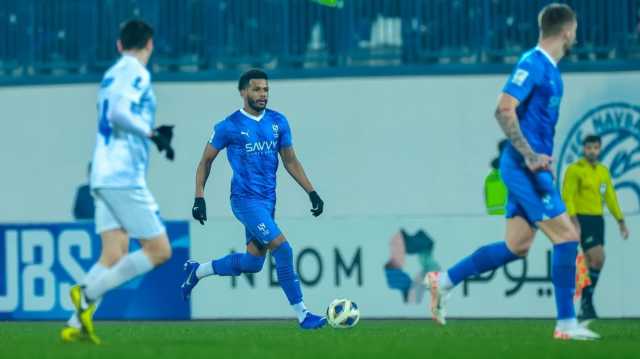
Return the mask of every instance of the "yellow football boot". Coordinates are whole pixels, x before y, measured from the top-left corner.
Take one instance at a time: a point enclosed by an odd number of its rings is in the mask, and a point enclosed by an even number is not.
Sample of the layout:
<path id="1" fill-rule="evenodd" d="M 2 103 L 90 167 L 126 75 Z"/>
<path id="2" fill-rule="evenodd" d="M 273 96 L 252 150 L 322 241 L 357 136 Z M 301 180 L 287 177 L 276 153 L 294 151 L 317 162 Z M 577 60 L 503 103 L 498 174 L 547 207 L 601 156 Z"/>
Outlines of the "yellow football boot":
<path id="1" fill-rule="evenodd" d="M 84 331 L 83 333 L 82 329 L 69 326 L 66 326 L 61 330 L 60 335 L 62 341 L 68 343 L 76 342 L 82 340 L 84 336 Z"/>
<path id="2" fill-rule="evenodd" d="M 82 288 L 78 285 L 71 287 L 70 296 L 73 304 L 76 310 L 78 318 L 83 328 L 82 328 L 84 332 L 92 343 L 97 344 L 101 343 L 100 339 L 96 335 L 94 326 L 93 321 L 93 315 L 96 309 L 95 303 L 91 303 L 84 307 L 83 306 L 83 295 Z"/>

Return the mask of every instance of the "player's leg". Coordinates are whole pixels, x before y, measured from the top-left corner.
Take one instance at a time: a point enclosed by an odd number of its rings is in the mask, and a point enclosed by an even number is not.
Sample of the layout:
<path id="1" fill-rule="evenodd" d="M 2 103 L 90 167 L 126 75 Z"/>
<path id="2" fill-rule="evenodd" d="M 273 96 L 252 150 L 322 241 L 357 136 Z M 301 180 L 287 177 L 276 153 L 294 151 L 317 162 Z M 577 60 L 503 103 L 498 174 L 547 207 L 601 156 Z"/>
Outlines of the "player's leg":
<path id="1" fill-rule="evenodd" d="M 245 273 L 256 273 L 261 271 L 265 262 L 267 249 L 263 246 L 259 246 L 256 241 L 249 241 L 246 247 L 246 253 L 232 253 L 221 258 L 201 263 L 194 260 L 188 260 L 184 265 L 184 269 L 186 274 L 186 278 L 181 287 L 183 299 L 185 300 L 189 299 L 193 289 L 202 278 L 213 275 L 224 276 L 236 276 Z"/>
<path id="2" fill-rule="evenodd" d="M 129 235 L 140 240 L 142 248 L 124 256 L 110 268 L 105 270 L 94 280 L 76 291 L 79 318 L 85 330 L 90 337 L 95 335 L 92 319 L 92 315 L 95 310 L 95 302 L 101 298 L 105 293 L 167 261 L 171 255 L 171 249 L 165 228 L 157 213 L 157 206 L 148 189 L 102 189 L 96 192 L 96 195 L 107 204 L 112 213 L 125 232 Z M 121 251 L 124 247 L 120 242 Z"/>
<path id="3" fill-rule="evenodd" d="M 431 303 L 431 309 L 434 320 L 440 324 L 446 324 L 446 313 L 445 302 L 450 290 L 467 278 L 498 268 L 527 254 L 535 235 L 535 230 L 522 216 L 513 214 L 512 219 L 508 217 L 505 236 L 505 241 L 496 242 L 480 247 L 470 255 L 464 258 L 446 271 L 440 272 L 431 272 L 427 274 L 426 283 L 430 289 L 432 298 Z"/>
<path id="4" fill-rule="evenodd" d="M 554 334 L 555 339 L 565 339 L 588 340 L 598 339 L 599 335 L 583 327 L 578 325 L 573 302 L 573 297 L 575 292 L 576 274 L 576 261 L 578 241 L 578 234 L 568 215 L 564 212 L 552 218 L 537 223 L 539 227 L 553 243 L 552 270 L 552 279 L 557 311 L 557 322 Z"/>
<path id="5" fill-rule="evenodd" d="M 61 333 L 61 338 L 65 341 L 74 341 L 84 338 L 88 331 L 83 328 L 80 318 L 80 314 L 86 311 L 81 311 L 82 301 L 82 295 L 81 286 L 85 286 L 93 282 L 104 273 L 107 268 L 112 266 L 128 251 L 128 235 L 122 230 L 122 226 L 113 214 L 112 210 L 102 198 L 96 194 L 95 197 L 95 220 L 96 232 L 101 236 L 101 254 L 99 260 L 90 269 L 88 273 L 79 285 L 72 287 L 70 292 L 71 298 L 76 310 Z M 84 316 L 92 316 L 99 303 L 97 301 L 93 307 L 93 311 L 86 312 Z M 99 342 L 95 333 L 86 337 L 95 342 Z"/>
<path id="6" fill-rule="evenodd" d="M 275 261 L 278 281 L 286 296 L 289 303 L 297 316 L 300 327 L 304 329 L 317 329 L 326 325 L 326 318 L 323 316 L 316 315 L 307 310 L 303 300 L 303 296 L 299 280 L 294 268 L 293 255 L 293 250 L 289 243 L 281 233 L 277 237 L 269 241 L 268 248 L 271 252 L 271 254 Z"/>
<path id="7" fill-rule="evenodd" d="M 107 269 L 113 266 L 120 258 L 126 254 L 129 242 L 127 234 L 121 229 L 112 229 L 100 233 L 101 241 L 101 254 L 99 260 L 90 269 L 85 276 L 80 282 L 80 286 L 85 286 L 94 281 Z M 79 339 L 83 336 L 82 327 L 76 312 L 74 312 L 69 319 L 66 326 L 61 333 L 61 337 L 63 341 L 71 342 Z M 96 301 L 96 310 L 99 305 L 100 301 Z"/>
<path id="8" fill-rule="evenodd" d="M 581 237 L 581 245 L 585 255 L 590 280 L 591 284 L 583 289 L 579 319 L 581 320 L 588 321 L 598 318 L 593 303 L 593 297 L 605 259 L 604 247 L 604 220 L 602 216 L 579 216 L 578 218 L 583 229 Z"/>
<path id="9" fill-rule="evenodd" d="M 124 256 L 112 267 L 107 270 L 93 282 L 85 286 L 84 291 L 86 297 L 88 301 L 93 302 L 99 299 L 107 292 L 134 278 L 150 271 L 168 260 L 171 256 L 171 249 L 166 232 L 153 237 L 140 239 L 141 249 L 131 252 Z"/>

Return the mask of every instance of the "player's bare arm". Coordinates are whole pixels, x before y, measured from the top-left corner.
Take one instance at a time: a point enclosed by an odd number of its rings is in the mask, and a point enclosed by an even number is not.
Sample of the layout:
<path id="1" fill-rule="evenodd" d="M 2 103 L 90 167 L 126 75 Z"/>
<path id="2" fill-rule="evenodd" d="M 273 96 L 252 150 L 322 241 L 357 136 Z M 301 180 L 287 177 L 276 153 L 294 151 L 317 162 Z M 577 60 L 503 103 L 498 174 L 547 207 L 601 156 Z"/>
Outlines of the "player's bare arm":
<path id="1" fill-rule="evenodd" d="M 195 197 L 194 204 L 192 208 L 192 214 L 193 218 L 199 221 L 202 226 L 207 219 L 206 210 L 206 204 L 204 198 L 204 189 L 211 170 L 212 163 L 220 152 L 208 143 L 205 146 L 205 147 L 196 171 L 195 190 Z"/>
<path id="2" fill-rule="evenodd" d="M 279 153 L 283 162 L 284 167 L 294 180 L 308 193 L 313 192 L 314 189 L 304 170 L 304 169 L 297 157 L 293 146 L 289 146 L 289 147 L 281 149 Z"/>
<path id="3" fill-rule="evenodd" d="M 204 197 L 204 189 L 211 170 L 212 163 L 218 155 L 219 151 L 209 144 L 207 143 L 204 149 L 196 171 L 195 192 L 195 197 Z"/>
<path id="4" fill-rule="evenodd" d="M 548 169 L 551 161 L 551 157 L 541 154 L 535 153 L 522 133 L 516 111 L 519 104 L 519 100 L 508 94 L 502 93 L 499 98 L 498 105 L 495 112 L 495 117 L 504 133 L 510 140 L 512 144 L 525 159 L 528 168 L 533 171 L 544 169 Z"/>
<path id="5" fill-rule="evenodd" d="M 311 212 L 316 217 L 322 214 L 324 203 L 317 193 L 314 189 L 304 170 L 303 166 L 297 158 L 293 146 L 289 146 L 280 150 L 279 154 L 287 171 L 294 179 L 309 195 L 312 206 Z"/>

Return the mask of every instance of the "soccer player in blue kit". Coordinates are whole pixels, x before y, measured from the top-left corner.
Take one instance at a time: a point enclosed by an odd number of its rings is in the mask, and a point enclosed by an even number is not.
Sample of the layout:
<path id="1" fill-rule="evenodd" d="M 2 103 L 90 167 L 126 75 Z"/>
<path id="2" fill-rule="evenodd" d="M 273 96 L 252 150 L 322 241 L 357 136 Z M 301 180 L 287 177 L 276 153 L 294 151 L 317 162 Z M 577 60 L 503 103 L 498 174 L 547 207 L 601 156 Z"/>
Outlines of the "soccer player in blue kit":
<path id="1" fill-rule="evenodd" d="M 312 313 L 307 310 L 303 301 L 300 283 L 294 270 L 292 248 L 274 221 L 276 194 L 276 174 L 278 166 L 278 154 L 282 159 L 285 169 L 308 194 L 312 205 L 311 213 L 317 217 L 323 212 L 324 203 L 312 186 L 294 152 L 289 124 L 284 115 L 266 108 L 269 90 L 267 73 L 254 68 L 246 72 L 239 79 L 238 87 L 245 106 L 214 126 L 213 133 L 205 148 L 196 173 L 195 201 L 192 210 L 192 216 L 202 224 L 207 220 L 204 189 L 212 164 L 219 152 L 226 148 L 228 159 L 233 171 L 231 187 L 231 205 L 234 215 L 246 228 L 246 252 L 231 254 L 219 259 L 202 263 L 190 260 L 185 263 L 186 279 L 181 287 L 184 300 L 188 299 L 193 289 L 200 279 L 209 275 L 234 276 L 262 271 L 268 249 L 274 259 L 278 280 L 303 329 L 314 329 L 324 327 L 327 318 Z"/>
<path id="2" fill-rule="evenodd" d="M 567 214 L 550 169 L 555 127 L 559 114 L 559 107 L 563 93 L 563 84 L 557 64 L 567 53 L 575 42 L 577 25 L 576 15 L 568 5 L 553 3 L 543 8 L 538 17 L 540 32 L 538 46 L 523 55 L 505 85 L 499 98 L 495 116 L 503 131 L 510 141 L 501 158 L 500 171 L 508 190 L 506 240 L 483 246 L 444 272 L 429 272 L 426 277 L 427 286 L 431 289 L 431 309 L 434 320 L 445 325 L 445 302 L 451 289 L 465 279 L 499 267 L 526 255 L 533 241 L 537 228 L 541 229 L 553 243 L 552 275 L 557 313 L 557 321 L 553 338 L 565 340 L 589 340 L 598 339 L 599 335 L 578 323 L 573 304 L 576 268 L 575 264 L 579 237 Z"/>

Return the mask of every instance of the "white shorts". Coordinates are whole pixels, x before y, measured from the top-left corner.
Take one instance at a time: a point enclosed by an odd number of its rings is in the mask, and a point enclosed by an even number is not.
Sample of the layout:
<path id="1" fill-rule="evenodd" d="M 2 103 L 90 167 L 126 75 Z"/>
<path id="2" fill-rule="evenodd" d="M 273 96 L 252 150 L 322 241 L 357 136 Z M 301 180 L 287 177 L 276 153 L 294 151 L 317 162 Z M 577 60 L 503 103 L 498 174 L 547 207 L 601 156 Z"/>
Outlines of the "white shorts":
<path id="1" fill-rule="evenodd" d="M 99 234 L 103 232 L 120 228 L 125 230 L 130 237 L 138 239 L 149 239 L 165 233 L 166 229 L 159 217 L 158 210 L 158 206 L 148 188 L 124 188 L 120 189 L 116 188 L 98 188 L 93 190 L 93 194 L 95 199 L 95 218 L 96 232 Z"/>

